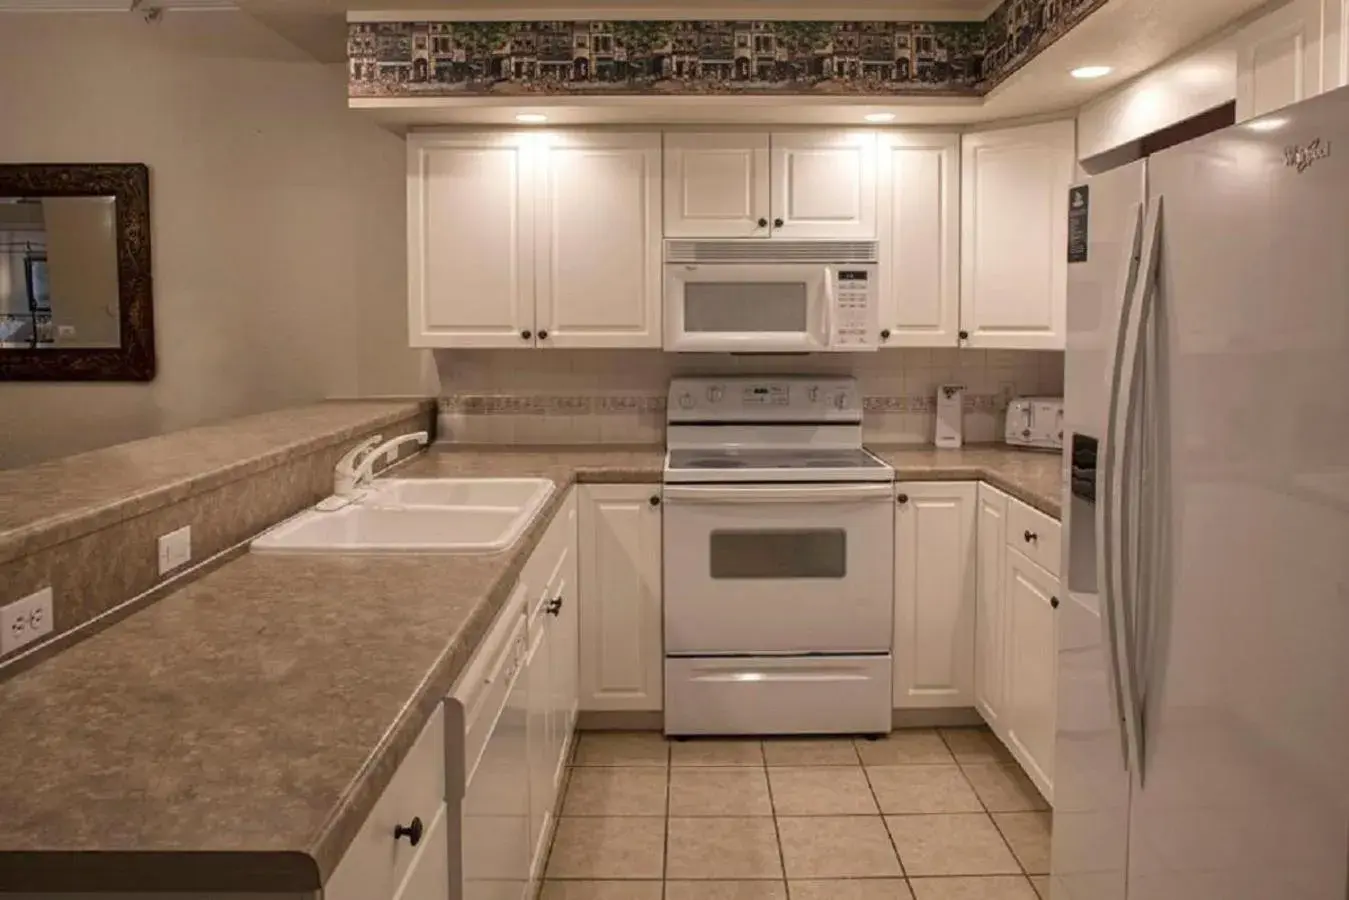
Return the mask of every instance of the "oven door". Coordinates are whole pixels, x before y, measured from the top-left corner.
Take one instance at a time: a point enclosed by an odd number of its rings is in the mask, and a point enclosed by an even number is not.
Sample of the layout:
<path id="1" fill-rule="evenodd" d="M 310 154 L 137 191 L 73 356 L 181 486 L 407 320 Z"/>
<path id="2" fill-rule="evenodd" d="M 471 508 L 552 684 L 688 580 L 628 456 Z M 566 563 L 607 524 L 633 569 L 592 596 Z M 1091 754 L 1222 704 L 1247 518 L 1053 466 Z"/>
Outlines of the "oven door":
<path id="1" fill-rule="evenodd" d="M 666 309 L 665 350 L 679 352 L 810 352 L 830 349 L 831 322 L 835 275 L 833 268 L 824 264 L 666 264 Z"/>
<path id="2" fill-rule="evenodd" d="M 884 484 L 668 486 L 664 490 L 665 646 L 670 655 L 851 653 L 888 652 L 891 646 L 893 607 L 893 485 Z"/>

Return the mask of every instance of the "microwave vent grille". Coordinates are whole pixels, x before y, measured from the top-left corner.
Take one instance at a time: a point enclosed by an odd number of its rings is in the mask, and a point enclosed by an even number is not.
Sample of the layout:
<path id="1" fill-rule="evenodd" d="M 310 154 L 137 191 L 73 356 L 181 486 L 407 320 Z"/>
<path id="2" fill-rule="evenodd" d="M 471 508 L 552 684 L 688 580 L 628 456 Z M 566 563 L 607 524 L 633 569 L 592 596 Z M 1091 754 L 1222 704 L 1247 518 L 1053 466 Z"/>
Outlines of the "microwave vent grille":
<path id="1" fill-rule="evenodd" d="M 878 243 L 869 241 L 787 241 L 765 240 L 716 241 L 696 240 L 670 240 L 665 243 L 665 262 L 690 264 L 707 263 L 846 263 L 871 264 L 878 261 Z"/>

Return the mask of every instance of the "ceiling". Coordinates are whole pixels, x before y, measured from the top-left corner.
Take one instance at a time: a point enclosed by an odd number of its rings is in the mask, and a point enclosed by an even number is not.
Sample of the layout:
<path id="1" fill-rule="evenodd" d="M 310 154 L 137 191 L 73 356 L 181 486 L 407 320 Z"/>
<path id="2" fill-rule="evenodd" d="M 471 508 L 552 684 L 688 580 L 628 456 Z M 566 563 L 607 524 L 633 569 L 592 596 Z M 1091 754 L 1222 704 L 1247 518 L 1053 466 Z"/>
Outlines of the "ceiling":
<path id="1" fill-rule="evenodd" d="M 521 110 L 546 110 L 553 124 L 658 123 L 813 123 L 857 124 L 863 112 L 894 111 L 898 124 L 964 124 L 1035 116 L 1073 109 L 1150 68 L 1257 9 L 1271 5 L 1264 0 L 1112 0 L 983 98 L 955 99 L 902 98 L 893 104 L 878 104 L 875 97 L 802 97 L 780 98 L 728 97 L 596 97 L 581 105 L 570 99 L 478 97 L 440 100 L 419 98 L 399 110 L 395 101 L 379 100 L 371 114 L 391 125 L 410 126 L 452 123 L 512 124 Z M 985 0 L 843 0 L 834 7 L 815 0 L 778 0 L 729 6 L 710 0 L 684 0 L 676 6 L 638 0 L 591 0 L 582 6 L 560 0 L 457 0 L 452 9 L 454 19 L 615 18 L 712 18 L 947 19 L 983 19 L 999 4 Z M 236 0 L 237 4 L 316 57 L 331 62 L 345 61 L 345 24 L 347 9 L 364 12 L 428 10 L 449 18 L 446 3 L 429 0 Z M 1115 68 L 1111 76 L 1088 83 L 1067 76 L 1072 67 L 1101 63 Z"/>

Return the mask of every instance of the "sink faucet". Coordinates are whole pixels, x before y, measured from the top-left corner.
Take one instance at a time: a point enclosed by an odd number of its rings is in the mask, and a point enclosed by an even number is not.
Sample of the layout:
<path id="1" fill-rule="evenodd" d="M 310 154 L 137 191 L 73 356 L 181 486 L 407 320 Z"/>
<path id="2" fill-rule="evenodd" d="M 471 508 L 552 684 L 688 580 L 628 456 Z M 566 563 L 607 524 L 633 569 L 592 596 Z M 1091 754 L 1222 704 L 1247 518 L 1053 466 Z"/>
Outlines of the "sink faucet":
<path id="1" fill-rule="evenodd" d="M 359 462 L 371 455 L 374 449 L 383 439 L 382 435 L 376 434 L 360 442 L 343 456 L 336 465 L 334 475 L 334 495 L 338 497 L 350 497 L 356 489 L 355 468 Z"/>
<path id="2" fill-rule="evenodd" d="M 351 490 L 355 491 L 369 484 L 373 477 L 374 465 L 389 452 L 406 443 L 414 442 L 421 446 L 426 446 L 429 442 L 429 434 L 426 430 L 398 436 L 378 445 L 353 465 L 351 472 L 352 481 Z"/>

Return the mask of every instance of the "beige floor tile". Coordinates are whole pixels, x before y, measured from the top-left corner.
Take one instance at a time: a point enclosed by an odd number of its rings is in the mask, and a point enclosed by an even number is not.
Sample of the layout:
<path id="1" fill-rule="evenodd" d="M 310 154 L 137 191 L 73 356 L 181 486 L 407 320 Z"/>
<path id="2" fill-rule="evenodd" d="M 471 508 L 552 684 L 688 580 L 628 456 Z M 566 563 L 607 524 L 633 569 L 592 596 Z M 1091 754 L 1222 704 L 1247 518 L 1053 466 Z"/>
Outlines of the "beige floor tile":
<path id="1" fill-rule="evenodd" d="M 1050 881 L 1049 876 L 1041 875 L 1032 875 L 1029 879 L 1040 900 L 1049 900 L 1050 896 Z"/>
<path id="2" fill-rule="evenodd" d="M 659 879 L 663 876 L 666 821 L 660 818 L 592 817 L 574 818 L 564 817 L 559 819 L 546 872 L 547 879 Z"/>
<path id="3" fill-rule="evenodd" d="M 662 900 L 663 881 L 632 881 L 546 881 L 543 886 L 538 900 Z"/>
<path id="4" fill-rule="evenodd" d="M 941 729 L 940 733 L 953 754 L 960 763 L 1009 763 L 1014 761 L 1012 756 L 999 739 L 988 728 L 963 728 Z"/>
<path id="5" fill-rule="evenodd" d="M 669 881 L 666 885 L 665 900 L 789 900 L 785 882 L 760 880 L 746 881 Z"/>
<path id="6" fill-rule="evenodd" d="M 670 799 L 669 814 L 676 817 L 697 816 L 771 816 L 773 812 L 766 774 L 762 768 L 744 767 L 677 767 L 670 770 Z"/>
<path id="7" fill-rule="evenodd" d="M 886 822 L 906 871 L 911 876 L 1020 874 L 1020 867 L 987 814 L 938 815 L 886 816 Z"/>
<path id="8" fill-rule="evenodd" d="M 912 900 L 912 895 L 906 882 L 902 879 L 885 879 L 811 880 L 789 881 L 790 900 Z"/>
<path id="9" fill-rule="evenodd" d="M 842 816 L 838 817 L 779 817 L 777 821 L 784 863 L 789 879 L 808 879 L 900 877 L 903 873 L 881 818 L 876 816 Z"/>
<path id="10" fill-rule="evenodd" d="M 852 815 L 875 815 L 879 812 L 862 768 L 831 767 L 773 768 L 768 770 L 774 813 L 779 816 Z"/>
<path id="11" fill-rule="evenodd" d="M 882 812 L 888 814 L 983 812 L 983 806 L 957 765 L 935 765 L 923 766 L 867 766 L 866 773 Z"/>
<path id="12" fill-rule="evenodd" d="M 760 740 L 721 740 L 692 739 L 685 741 L 671 741 L 671 766 L 763 766 L 763 755 Z"/>
<path id="13" fill-rule="evenodd" d="M 702 818 L 670 818 L 669 823 L 667 878 L 674 880 L 697 879 L 768 879 L 783 880 L 783 873 L 773 819 L 765 817 L 706 817 Z"/>
<path id="14" fill-rule="evenodd" d="M 668 774 L 664 767 L 583 767 L 572 770 L 562 810 L 563 816 L 666 816 L 666 789 Z"/>
<path id="15" fill-rule="evenodd" d="M 874 741 L 859 738 L 854 743 L 863 763 L 869 765 L 945 764 L 953 763 L 954 759 L 937 731 L 928 729 L 911 729 L 894 732 L 881 739 Z"/>
<path id="16" fill-rule="evenodd" d="M 980 799 L 990 812 L 1013 812 L 1047 810 L 1049 806 L 1031 781 L 1016 763 L 1008 764 L 964 764 L 962 768 Z"/>
<path id="17" fill-rule="evenodd" d="M 916 900 L 1038 900 L 1028 880 L 1021 876 L 995 876 L 991 877 L 919 878 L 910 881 Z"/>
<path id="18" fill-rule="evenodd" d="M 768 766 L 836 766 L 859 765 L 860 761 L 852 740 L 848 738 L 808 738 L 804 739 L 775 739 L 765 740 L 763 746 L 765 759 Z"/>
<path id="19" fill-rule="evenodd" d="M 1027 874 L 1049 874 L 1050 868 L 1052 814 L 1047 812 L 994 813 L 993 819 Z"/>
<path id="20" fill-rule="evenodd" d="M 580 735 L 573 764 L 577 766 L 662 766 L 669 763 L 669 745 L 662 734 L 655 732 L 591 732 Z"/>

